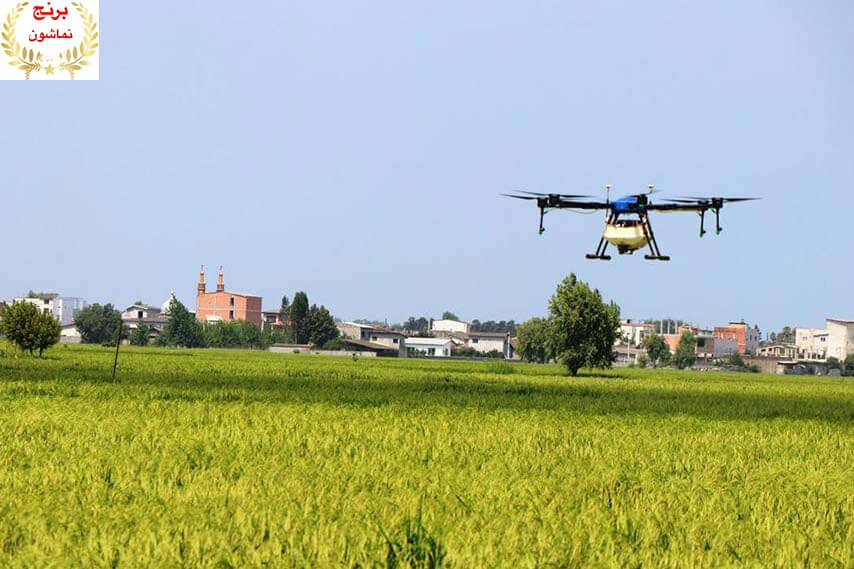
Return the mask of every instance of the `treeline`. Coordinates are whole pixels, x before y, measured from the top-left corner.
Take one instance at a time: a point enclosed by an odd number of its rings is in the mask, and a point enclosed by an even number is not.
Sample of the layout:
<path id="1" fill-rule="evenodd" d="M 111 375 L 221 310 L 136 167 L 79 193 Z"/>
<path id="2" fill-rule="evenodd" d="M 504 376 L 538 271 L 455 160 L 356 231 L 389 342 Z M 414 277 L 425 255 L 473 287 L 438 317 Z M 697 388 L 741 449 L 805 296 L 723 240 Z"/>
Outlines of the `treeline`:
<path id="1" fill-rule="evenodd" d="M 153 342 L 156 346 L 198 348 L 243 348 L 266 349 L 276 343 L 290 343 L 309 344 L 327 349 L 336 349 L 340 347 L 339 332 L 329 311 L 323 306 L 309 305 L 306 293 L 298 291 L 292 304 L 283 296 L 280 317 L 287 325 L 281 328 L 267 327 L 262 329 L 248 322 L 237 320 L 233 321 L 199 322 L 180 301 L 175 300 L 169 305 L 168 319 L 162 330 Z M 80 333 L 82 342 L 89 344 L 115 344 L 120 327 L 121 313 L 110 304 L 102 305 L 94 304 L 79 312 L 75 319 L 75 325 Z M 151 342 L 151 327 L 140 320 L 133 331 L 122 325 L 123 339 L 127 339 L 132 345 L 145 346 Z"/>
<path id="2" fill-rule="evenodd" d="M 497 321 L 491 320 L 482 322 L 476 318 L 471 323 L 471 332 L 485 332 L 508 333 L 515 337 L 517 333 L 517 325 L 514 320 L 504 321 Z M 402 323 L 393 325 L 393 329 L 425 333 L 429 331 L 430 321 L 427 317 L 412 317 Z M 442 319 L 459 320 L 453 313 L 445 312 Z M 357 323 L 373 324 L 366 320 L 356 320 Z M 446 316 L 453 316 L 453 318 L 444 318 Z"/>

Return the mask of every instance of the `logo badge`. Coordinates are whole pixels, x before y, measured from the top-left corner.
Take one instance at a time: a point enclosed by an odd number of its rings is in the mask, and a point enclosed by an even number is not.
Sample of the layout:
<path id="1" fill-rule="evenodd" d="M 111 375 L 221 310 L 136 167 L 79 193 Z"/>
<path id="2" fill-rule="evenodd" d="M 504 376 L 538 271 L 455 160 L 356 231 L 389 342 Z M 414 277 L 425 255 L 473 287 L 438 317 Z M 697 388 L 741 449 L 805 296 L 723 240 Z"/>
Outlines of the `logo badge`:
<path id="1" fill-rule="evenodd" d="M 28 2 L 30 1 L 0 0 L 0 17 L 2 21 L 2 31 L 0 35 L 0 47 L 4 61 L 0 62 L 0 79 L 46 80 L 57 79 L 72 79 L 97 80 L 99 76 L 99 11 L 98 0 L 65 2 L 59 0 Z"/>

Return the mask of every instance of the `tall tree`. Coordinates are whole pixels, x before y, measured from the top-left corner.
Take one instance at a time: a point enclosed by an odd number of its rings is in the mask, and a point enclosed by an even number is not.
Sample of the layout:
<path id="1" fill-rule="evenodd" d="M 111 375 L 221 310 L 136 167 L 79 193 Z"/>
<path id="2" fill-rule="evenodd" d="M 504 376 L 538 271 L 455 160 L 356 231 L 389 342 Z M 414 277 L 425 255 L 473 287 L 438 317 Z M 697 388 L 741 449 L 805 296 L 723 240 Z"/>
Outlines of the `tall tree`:
<path id="1" fill-rule="evenodd" d="M 543 318 L 535 317 L 518 326 L 518 331 L 519 353 L 522 359 L 529 362 L 542 363 L 549 361 L 552 357 L 550 352 L 548 339 L 549 327 L 548 321 Z"/>
<path id="2" fill-rule="evenodd" d="M 309 304 L 307 294 L 302 291 L 298 291 L 294 296 L 293 302 L 290 307 L 290 317 L 293 329 L 294 341 L 299 344 L 307 344 L 310 340 L 310 332 L 307 321 L 309 310 Z"/>
<path id="3" fill-rule="evenodd" d="M 454 313 L 447 310 L 443 312 L 442 317 L 443 320 L 449 320 L 460 321 L 459 317 Z"/>
<path id="4" fill-rule="evenodd" d="M 578 280 L 574 274 L 570 274 L 559 285 L 549 304 L 549 350 L 561 364 L 565 365 L 571 375 L 575 376 L 582 366 L 599 367 L 610 367 L 613 361 L 613 347 L 620 329 L 619 308 L 614 302 L 605 303 L 598 290 L 591 290 L 587 284 Z"/>
<path id="5" fill-rule="evenodd" d="M 74 319 L 75 328 L 81 333 L 81 342 L 89 344 L 115 343 L 122 315 L 111 304 L 101 305 L 96 303 L 78 312 Z"/>
<path id="6" fill-rule="evenodd" d="M 693 365 L 696 360 L 696 348 L 697 342 L 695 337 L 690 331 L 686 331 L 681 334 L 679 342 L 672 358 L 672 362 L 680 369 L 684 369 Z"/>
<path id="7" fill-rule="evenodd" d="M 307 319 L 307 325 L 309 332 L 309 341 L 312 345 L 320 347 L 330 341 L 339 338 L 339 332 L 336 326 L 333 318 L 329 311 L 323 306 L 312 305 L 309 311 Z"/>
<path id="8" fill-rule="evenodd" d="M 201 347 L 205 347 L 205 337 L 203 331 L 202 326 L 180 301 L 173 299 L 170 305 L 169 316 L 166 324 L 161 334 L 158 338 L 158 344 L 191 348 Z"/>
<path id="9" fill-rule="evenodd" d="M 28 301 L 7 306 L 0 311 L 0 333 L 20 349 L 28 352 L 31 356 L 37 349 L 41 358 L 44 351 L 59 341 L 61 328 L 59 323 L 51 314 L 43 312 Z"/>
<path id="10" fill-rule="evenodd" d="M 659 364 L 666 364 L 670 354 L 668 345 L 662 336 L 657 334 L 650 334 L 643 339 L 643 346 L 646 351 L 649 361 L 654 367 L 658 367 Z"/>
<path id="11" fill-rule="evenodd" d="M 144 346 L 148 345 L 149 341 L 150 327 L 146 324 L 142 322 L 138 322 L 135 330 L 130 334 L 129 341 L 131 345 L 140 346 Z"/>
<path id="12" fill-rule="evenodd" d="M 280 311 L 279 315 L 282 322 L 286 322 L 289 318 L 290 310 L 290 303 L 288 298 L 285 294 L 282 298 L 281 303 Z"/>

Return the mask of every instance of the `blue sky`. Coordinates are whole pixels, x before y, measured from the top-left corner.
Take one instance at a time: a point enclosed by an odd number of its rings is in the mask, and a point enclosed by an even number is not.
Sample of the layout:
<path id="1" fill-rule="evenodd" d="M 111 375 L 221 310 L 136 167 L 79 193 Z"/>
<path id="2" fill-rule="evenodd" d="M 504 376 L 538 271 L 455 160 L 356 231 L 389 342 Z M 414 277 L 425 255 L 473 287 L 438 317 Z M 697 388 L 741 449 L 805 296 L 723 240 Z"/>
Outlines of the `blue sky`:
<path id="1" fill-rule="evenodd" d="M 199 265 L 225 267 L 227 288 L 263 295 L 265 307 L 276 307 L 282 294 L 302 290 L 343 318 L 367 317 L 395 321 L 450 309 L 464 318 L 523 320 L 542 313 L 558 281 L 571 271 L 617 301 L 627 317 L 673 316 L 711 325 L 742 317 L 768 331 L 787 325 L 820 325 L 826 316 L 854 317 L 851 202 L 854 165 L 854 5 L 849 2 L 386 2 L 288 2 L 261 4 L 190 2 L 103 2 L 100 82 L 3 82 L 2 214 L 3 259 L 0 298 L 10 298 L 33 287 L 120 305 L 138 299 L 160 304 L 172 289 L 192 307 Z M 550 214 L 546 234 L 537 237 L 535 207 L 497 195 L 515 189 L 596 194 L 607 181 L 620 193 L 634 193 L 653 181 L 664 195 L 756 195 L 764 200 L 723 209 L 723 234 L 699 239 L 695 214 L 654 218 L 661 248 L 671 263 L 648 263 L 638 254 L 604 263 L 583 259 L 595 247 L 602 229 L 601 215 Z"/>

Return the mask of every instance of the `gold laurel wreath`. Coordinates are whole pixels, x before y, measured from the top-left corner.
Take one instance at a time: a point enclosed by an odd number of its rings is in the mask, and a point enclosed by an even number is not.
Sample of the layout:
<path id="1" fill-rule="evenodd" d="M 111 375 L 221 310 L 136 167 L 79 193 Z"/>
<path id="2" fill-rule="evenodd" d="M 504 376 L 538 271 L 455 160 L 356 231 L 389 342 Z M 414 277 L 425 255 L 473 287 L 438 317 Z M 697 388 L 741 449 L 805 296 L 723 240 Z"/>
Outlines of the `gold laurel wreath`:
<path id="1" fill-rule="evenodd" d="M 31 73 L 40 71 L 47 68 L 42 66 L 43 54 L 19 45 L 16 38 L 16 29 L 17 21 L 22 11 L 30 3 L 26 1 L 17 4 L 9 13 L 3 25 L 3 31 L 0 35 L 4 41 L 0 45 L 11 60 L 8 65 L 15 66 L 25 72 L 25 78 L 29 80 Z M 79 2 L 70 2 L 74 7 L 81 17 L 85 30 L 84 38 L 79 47 L 75 47 L 59 53 L 60 64 L 57 69 L 68 72 L 73 81 L 75 72 L 90 64 L 86 58 L 94 55 L 99 44 L 97 26 L 91 13 Z"/>

